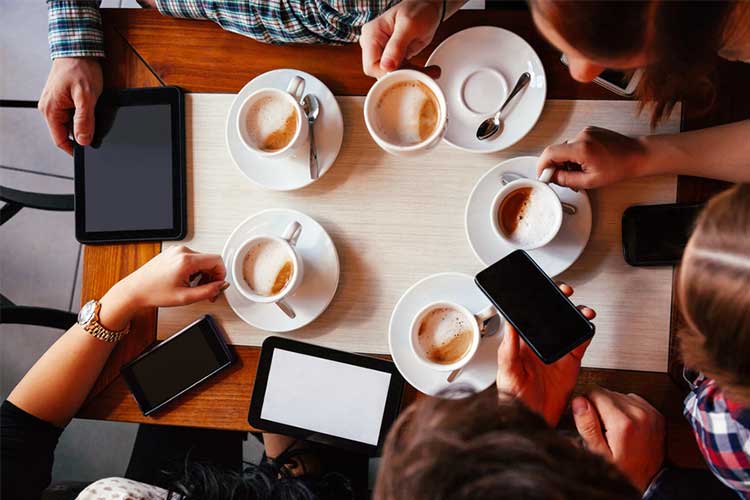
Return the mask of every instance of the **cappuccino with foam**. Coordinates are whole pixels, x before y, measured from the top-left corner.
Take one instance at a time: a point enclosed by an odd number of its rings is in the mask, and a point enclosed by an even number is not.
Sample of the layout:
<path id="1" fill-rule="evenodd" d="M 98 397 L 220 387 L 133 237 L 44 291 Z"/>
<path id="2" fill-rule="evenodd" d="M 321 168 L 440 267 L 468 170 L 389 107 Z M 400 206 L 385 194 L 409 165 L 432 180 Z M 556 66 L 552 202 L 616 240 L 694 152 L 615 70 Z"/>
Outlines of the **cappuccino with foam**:
<path id="1" fill-rule="evenodd" d="M 262 239 L 250 248 L 244 258 L 242 270 L 243 278 L 252 291 L 258 295 L 268 297 L 276 295 L 283 291 L 289 282 L 294 272 L 294 263 L 287 248 L 281 243 L 272 239 Z"/>
<path id="2" fill-rule="evenodd" d="M 398 146 L 410 146 L 421 143 L 430 137 L 435 130 L 439 120 L 439 108 L 438 99 L 430 88 L 422 82 L 414 80 L 409 80 L 396 83 L 386 89 L 380 97 L 375 106 L 374 118 L 376 131 L 385 141 Z"/>
<path id="3" fill-rule="evenodd" d="M 267 152 L 273 152 L 284 148 L 293 140 L 297 131 L 299 119 L 297 109 L 286 99 L 274 94 L 268 94 L 259 98 L 252 103 L 247 113 L 247 129 L 249 137 L 258 148 Z"/>
<path id="4" fill-rule="evenodd" d="M 474 332 L 470 321 L 474 321 L 473 317 L 469 318 L 461 311 L 451 307 L 443 306 L 431 310 L 425 314 L 418 327 L 417 336 L 418 343 L 426 359 L 437 364 L 452 364 L 458 362 L 471 350 Z"/>
<path id="5" fill-rule="evenodd" d="M 549 237 L 551 229 L 555 229 L 555 216 L 554 205 L 559 202 L 554 195 L 542 189 L 525 186 L 509 192 L 501 202 L 496 215 L 498 227 L 508 240 L 519 247 L 533 247 L 544 242 Z"/>

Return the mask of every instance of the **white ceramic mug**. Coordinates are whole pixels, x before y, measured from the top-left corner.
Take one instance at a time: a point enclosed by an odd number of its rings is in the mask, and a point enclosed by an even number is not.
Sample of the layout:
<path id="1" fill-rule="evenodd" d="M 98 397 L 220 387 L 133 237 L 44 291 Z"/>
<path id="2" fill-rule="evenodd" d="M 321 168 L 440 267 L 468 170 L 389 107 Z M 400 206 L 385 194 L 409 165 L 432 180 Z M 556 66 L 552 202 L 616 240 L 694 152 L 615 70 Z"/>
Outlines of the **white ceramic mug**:
<path id="1" fill-rule="evenodd" d="M 285 299 L 294 293 L 301 283 L 303 278 L 303 261 L 295 249 L 297 241 L 303 228 L 299 222 L 295 221 L 289 224 L 281 236 L 269 235 L 257 235 L 247 240 L 238 248 L 233 260 L 231 270 L 234 283 L 237 289 L 246 299 L 259 303 L 274 303 L 290 318 L 294 319 L 297 315 Z M 244 261 L 249 250 L 261 240 L 272 240 L 283 246 L 293 265 L 293 272 L 284 288 L 276 294 L 268 296 L 257 294 L 245 280 L 243 273 Z"/>
<path id="2" fill-rule="evenodd" d="M 255 91 L 246 98 L 241 105 L 237 116 L 236 127 L 240 138 L 245 147 L 254 153 L 262 157 L 272 159 L 279 159 L 287 157 L 299 150 L 307 141 L 309 127 L 305 112 L 300 103 L 305 87 L 305 82 L 300 76 L 294 76 L 287 87 L 286 91 L 274 88 L 265 88 Z M 248 129 L 248 112 L 256 101 L 270 95 L 286 101 L 293 107 L 297 116 L 297 125 L 294 135 L 287 145 L 280 149 L 272 151 L 263 150 L 254 140 Z"/>
<path id="3" fill-rule="evenodd" d="M 417 358 L 426 366 L 432 369 L 442 371 L 452 371 L 464 367 L 473 357 L 477 352 L 485 322 L 499 313 L 492 304 L 475 315 L 465 307 L 454 302 L 446 301 L 438 301 L 427 305 L 417 313 L 411 323 L 410 336 L 410 343 L 412 351 Z M 465 316 L 467 322 L 471 328 L 472 336 L 472 342 L 468 351 L 458 360 L 450 364 L 442 364 L 434 362 L 428 359 L 419 343 L 418 335 L 421 324 L 424 318 L 431 312 L 440 308 L 449 308 L 458 311 Z"/>
<path id="4" fill-rule="evenodd" d="M 425 153 L 438 145 L 444 136 L 447 128 L 447 108 L 444 93 L 432 78 L 421 72 L 409 69 L 392 71 L 386 74 L 376 81 L 367 94 L 364 105 L 365 124 L 371 136 L 378 145 L 387 152 L 399 156 L 413 156 Z M 438 102 L 438 119 L 435 129 L 429 137 L 419 143 L 407 146 L 390 143 L 378 133 L 375 125 L 376 119 L 374 115 L 377 104 L 385 91 L 395 84 L 405 81 L 419 81 L 429 88 L 435 96 Z"/>
<path id="5" fill-rule="evenodd" d="M 554 174 L 555 168 L 547 168 L 540 175 L 538 179 L 519 178 L 512 181 L 503 186 L 496 195 L 491 206 L 490 215 L 492 225 L 497 236 L 507 244 L 517 249 L 530 250 L 541 247 L 551 242 L 558 233 L 562 225 L 563 215 L 562 205 L 559 196 L 548 184 Z M 552 222 L 547 225 L 544 237 L 529 245 L 521 245 L 506 235 L 498 220 L 500 208 L 508 195 L 523 187 L 541 190 L 543 196 L 549 200 L 548 205 L 552 215 Z"/>

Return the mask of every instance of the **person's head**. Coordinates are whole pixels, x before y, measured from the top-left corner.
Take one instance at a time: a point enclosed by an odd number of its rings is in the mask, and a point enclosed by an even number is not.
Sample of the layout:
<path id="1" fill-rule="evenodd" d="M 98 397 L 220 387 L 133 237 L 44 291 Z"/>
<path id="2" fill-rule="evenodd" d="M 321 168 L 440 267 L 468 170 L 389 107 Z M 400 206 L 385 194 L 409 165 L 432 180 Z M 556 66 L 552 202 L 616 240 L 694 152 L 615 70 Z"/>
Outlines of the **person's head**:
<path id="1" fill-rule="evenodd" d="M 374 497 L 378 500 L 416 500 L 536 499 L 554 500 L 575 499 L 640 499 L 639 493 L 612 464 L 580 447 L 548 426 L 544 419 L 510 396 L 498 398 L 496 388 L 492 388 L 463 399 L 425 399 L 413 405 L 400 416 L 389 434 L 384 447 Z"/>
<path id="2" fill-rule="evenodd" d="M 670 112 L 676 102 L 688 98 L 705 100 L 709 105 L 713 96 L 712 74 L 718 57 L 717 52 L 723 44 L 726 22 L 734 7 L 731 1 L 667 1 L 655 0 L 611 1 L 597 0 L 584 2 L 543 0 L 529 0 L 534 20 L 541 33 L 568 58 L 571 77 L 582 82 L 590 82 L 606 68 L 628 72 L 640 67 L 645 70 L 637 92 L 644 103 L 653 103 L 652 123 Z"/>
<path id="3" fill-rule="evenodd" d="M 681 354 L 686 365 L 703 373 L 714 380 L 734 398 L 750 405 L 750 184 L 740 184 L 714 197 L 702 212 L 684 253 L 679 274 L 677 296 L 686 325 L 680 333 Z"/>

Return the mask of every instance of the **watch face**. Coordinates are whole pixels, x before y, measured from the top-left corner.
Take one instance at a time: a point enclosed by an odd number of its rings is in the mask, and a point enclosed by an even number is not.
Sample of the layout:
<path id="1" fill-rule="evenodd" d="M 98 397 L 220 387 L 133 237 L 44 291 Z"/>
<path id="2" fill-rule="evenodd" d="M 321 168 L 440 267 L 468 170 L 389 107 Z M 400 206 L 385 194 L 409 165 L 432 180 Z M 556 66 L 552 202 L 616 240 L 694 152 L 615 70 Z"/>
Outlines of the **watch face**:
<path id="1" fill-rule="evenodd" d="M 92 300 L 84 305 L 81 309 L 78 316 L 78 320 L 79 324 L 86 324 L 93 318 L 95 310 L 96 305 L 96 301 Z"/>

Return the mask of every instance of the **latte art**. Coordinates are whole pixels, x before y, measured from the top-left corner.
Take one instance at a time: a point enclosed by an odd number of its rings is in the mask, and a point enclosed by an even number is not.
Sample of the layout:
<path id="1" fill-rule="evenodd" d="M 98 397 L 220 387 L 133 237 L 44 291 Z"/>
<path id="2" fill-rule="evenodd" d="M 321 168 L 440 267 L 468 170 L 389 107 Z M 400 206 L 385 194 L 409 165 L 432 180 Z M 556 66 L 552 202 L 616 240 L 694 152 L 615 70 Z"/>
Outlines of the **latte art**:
<path id="1" fill-rule="evenodd" d="M 432 362 L 440 364 L 452 364 L 463 358 L 471 349 L 473 337 L 473 331 L 470 322 L 474 318 L 469 319 L 460 311 L 450 307 L 438 307 L 428 312 L 422 319 L 417 332 L 418 343 L 427 359 Z"/>
<path id="2" fill-rule="evenodd" d="M 251 139 L 260 150 L 271 152 L 279 150 L 287 146 L 295 136 L 298 125 L 297 109 L 286 100 L 276 95 L 265 95 L 252 103 L 247 113 L 247 130 Z"/>
<path id="3" fill-rule="evenodd" d="M 243 277 L 248 286 L 258 295 L 265 296 L 272 296 L 281 292 L 289 282 L 294 272 L 294 265 L 287 250 L 281 243 L 270 239 L 258 241 L 247 253 L 243 262 Z"/>
<path id="4" fill-rule="evenodd" d="M 507 195 L 500 204 L 497 216 L 498 220 L 498 226 L 504 235 L 512 242 L 520 246 L 533 246 L 544 241 L 548 237 L 551 227 L 554 227 L 555 214 L 551 207 L 558 201 L 547 193 L 538 188 L 528 187 L 520 187 Z"/>
<path id="5" fill-rule="evenodd" d="M 375 108 L 375 127 L 379 135 L 389 143 L 400 146 L 411 146 L 425 141 L 435 131 L 439 118 L 439 107 L 437 98 L 430 88 L 420 81 L 410 80 L 396 83 L 385 90 L 377 102 Z"/>

